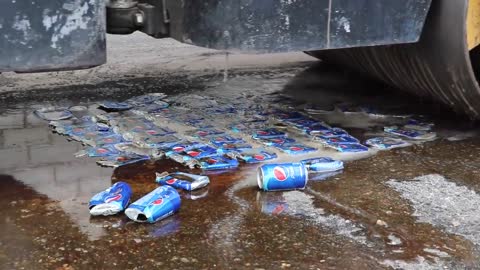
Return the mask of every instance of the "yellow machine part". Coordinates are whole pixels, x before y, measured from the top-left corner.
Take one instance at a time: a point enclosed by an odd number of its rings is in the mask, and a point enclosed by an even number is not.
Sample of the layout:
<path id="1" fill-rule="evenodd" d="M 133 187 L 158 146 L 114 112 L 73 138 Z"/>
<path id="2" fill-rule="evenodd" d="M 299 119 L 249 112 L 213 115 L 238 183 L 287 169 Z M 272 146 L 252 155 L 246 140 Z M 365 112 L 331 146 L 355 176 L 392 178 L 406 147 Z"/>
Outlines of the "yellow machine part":
<path id="1" fill-rule="evenodd" d="M 480 0 L 470 0 L 468 5 L 467 22 L 467 35 L 468 49 L 470 50 L 476 47 L 480 44 Z"/>

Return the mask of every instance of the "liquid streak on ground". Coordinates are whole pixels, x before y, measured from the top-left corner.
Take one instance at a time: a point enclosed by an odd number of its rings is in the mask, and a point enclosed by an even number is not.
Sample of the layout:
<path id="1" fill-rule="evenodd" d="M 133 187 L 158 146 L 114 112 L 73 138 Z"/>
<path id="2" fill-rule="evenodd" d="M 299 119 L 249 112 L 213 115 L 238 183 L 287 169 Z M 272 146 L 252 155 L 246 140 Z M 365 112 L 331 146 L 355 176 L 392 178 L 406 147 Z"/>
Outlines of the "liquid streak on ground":
<path id="1" fill-rule="evenodd" d="M 122 215 L 111 217 L 89 218 L 86 204 L 90 196 L 119 180 L 127 181 L 133 188 L 134 200 L 155 188 L 154 171 L 186 170 L 175 163 L 163 160 L 127 166 L 114 170 L 98 168 L 91 159 L 76 159 L 72 156 L 81 146 L 50 133 L 45 124 L 32 118 L 31 108 L 46 101 L 57 104 L 88 102 L 67 87 L 61 96 L 63 100 L 55 100 L 55 95 L 36 96 L 37 102 L 29 102 L 25 96 L 19 104 L 5 104 L 12 107 L 0 119 L 2 134 L 0 189 L 0 264 L 2 268 L 48 269 L 71 266 L 79 269 L 153 267 L 169 269 L 284 268 L 307 269 L 382 269 L 390 267 L 424 269 L 479 267 L 478 242 L 465 231 L 448 229 L 452 220 L 417 218 L 418 213 L 428 213 L 431 208 L 417 204 L 418 200 L 431 199 L 431 206 L 443 201 L 429 196 L 429 184 L 412 193 L 406 180 L 425 175 L 438 174 L 446 176 L 444 187 L 453 184 L 471 189 L 454 188 L 451 192 L 470 194 L 470 203 L 474 205 L 480 204 L 479 196 L 471 194 L 480 192 L 479 140 L 475 138 L 458 142 L 437 141 L 414 147 L 379 153 L 369 158 L 348 162 L 345 172 L 325 182 L 310 182 L 308 190 L 277 193 L 262 193 L 256 187 L 255 166 L 242 166 L 239 170 L 211 176 L 211 186 L 193 195 L 206 196 L 195 200 L 183 198 L 180 213 L 156 224 L 135 224 Z M 287 94 L 292 91 L 301 100 L 299 89 L 325 88 L 324 81 L 309 81 L 307 88 L 304 84 L 309 73 L 292 78 L 290 69 L 285 72 L 238 73 L 226 85 L 221 82 L 222 78 L 203 77 L 194 81 L 190 91 L 216 92 L 223 89 L 222 96 L 237 91 L 281 90 Z M 114 89 L 92 97 L 89 101 L 111 97 L 122 98 L 142 94 L 142 89 L 167 92 L 171 96 L 183 90 L 175 88 L 176 77 L 174 83 L 164 82 L 161 87 L 155 79 L 145 79 L 143 84 L 126 80 L 124 84 L 112 83 Z M 330 97 L 329 101 L 357 100 L 356 94 L 324 90 L 319 96 Z M 284 207 L 274 215 L 266 211 L 265 204 L 279 201 Z M 344 119 L 338 122 L 351 128 L 352 133 L 368 126 L 368 121 L 358 126 Z M 471 232 L 475 230 L 475 224 L 457 220 Z M 376 100 L 370 102 L 389 103 L 389 97 L 376 96 Z M 449 124 L 438 120 L 441 129 L 451 130 Z M 440 194 L 450 195 L 449 189 L 441 189 Z M 123 88 L 131 90 L 119 96 Z M 409 110 L 410 106 L 403 105 L 400 109 Z M 395 178 L 402 182 L 388 182 Z M 397 105 L 402 100 L 394 98 Z"/>

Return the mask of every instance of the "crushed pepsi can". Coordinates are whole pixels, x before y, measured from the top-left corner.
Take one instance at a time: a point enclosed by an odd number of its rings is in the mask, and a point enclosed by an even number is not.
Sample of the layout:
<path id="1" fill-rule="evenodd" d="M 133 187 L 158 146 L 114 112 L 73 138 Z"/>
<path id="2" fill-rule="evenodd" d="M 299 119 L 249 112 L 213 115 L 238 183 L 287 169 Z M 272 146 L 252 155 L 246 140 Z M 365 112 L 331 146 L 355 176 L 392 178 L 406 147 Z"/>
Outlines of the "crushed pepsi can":
<path id="1" fill-rule="evenodd" d="M 283 138 L 287 137 L 286 133 L 281 131 L 279 131 L 273 128 L 269 128 L 265 129 L 259 130 L 254 131 L 254 134 L 252 135 L 253 139 L 264 139 L 279 138 Z"/>
<path id="2" fill-rule="evenodd" d="M 90 215 L 97 216 L 101 215 L 105 216 L 117 214 L 125 209 L 129 203 L 132 191 L 130 187 L 127 183 L 123 182 L 118 182 L 106 190 L 101 192 L 97 194 L 92 197 L 89 203 Z"/>
<path id="3" fill-rule="evenodd" d="M 308 171 L 306 167 L 301 163 L 285 163 L 283 164 L 265 164 L 258 168 L 257 180 L 259 188 L 265 191 L 294 190 L 295 189 L 304 189 L 308 181 Z"/>
<path id="4" fill-rule="evenodd" d="M 181 201 L 179 193 L 171 186 L 160 186 L 148 194 L 133 203 L 125 210 L 125 214 L 132 220 L 138 222 L 144 222 L 153 223 L 176 213 L 180 207 Z"/>
<path id="5" fill-rule="evenodd" d="M 122 102 L 108 101 L 104 101 L 100 103 L 99 102 L 99 107 L 104 110 L 109 111 L 122 111 L 131 109 L 132 107 L 130 104 Z"/>
<path id="6" fill-rule="evenodd" d="M 301 163 L 305 165 L 308 171 L 312 173 L 318 173 L 331 172 L 340 170 L 344 169 L 344 163 L 341 161 L 332 159 L 328 157 L 321 157 L 319 158 L 315 158 L 302 160 Z"/>
<path id="7" fill-rule="evenodd" d="M 156 173 L 156 182 L 162 185 L 167 185 L 189 191 L 197 190 L 206 186 L 210 183 L 208 176 L 190 174 L 181 172 L 171 173 L 165 172 L 163 173 Z"/>
<path id="8" fill-rule="evenodd" d="M 317 151 L 317 149 L 312 147 L 307 146 L 302 144 L 297 143 L 293 143 L 291 144 L 287 144 L 275 146 L 275 148 L 276 148 L 287 154 L 292 155 L 296 155 L 305 154 Z"/>

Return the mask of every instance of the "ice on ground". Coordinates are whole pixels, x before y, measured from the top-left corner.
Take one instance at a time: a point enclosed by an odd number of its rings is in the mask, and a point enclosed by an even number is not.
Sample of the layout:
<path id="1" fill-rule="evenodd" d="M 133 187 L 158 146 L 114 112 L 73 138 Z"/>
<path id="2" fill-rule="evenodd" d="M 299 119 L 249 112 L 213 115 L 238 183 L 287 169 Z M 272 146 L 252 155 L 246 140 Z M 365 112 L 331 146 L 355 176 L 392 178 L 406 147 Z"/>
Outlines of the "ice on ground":
<path id="1" fill-rule="evenodd" d="M 421 222 L 428 223 L 442 228 L 449 233 L 463 236 L 478 246 L 480 245 L 480 195 L 467 187 L 458 185 L 448 180 L 444 176 L 433 174 L 415 178 L 409 181 L 390 180 L 386 184 L 400 193 L 401 197 L 411 202 L 414 212 L 414 216 Z"/>
<path id="2" fill-rule="evenodd" d="M 297 216 L 306 217 L 317 225 L 324 226 L 335 231 L 336 234 L 349 238 L 361 244 L 368 244 L 367 239 L 362 228 L 349 220 L 336 215 L 325 215 L 324 210 L 313 205 L 313 200 L 314 196 L 306 194 L 300 191 L 290 191 L 283 194 L 285 201 L 288 205 L 288 209 L 285 213 Z"/>

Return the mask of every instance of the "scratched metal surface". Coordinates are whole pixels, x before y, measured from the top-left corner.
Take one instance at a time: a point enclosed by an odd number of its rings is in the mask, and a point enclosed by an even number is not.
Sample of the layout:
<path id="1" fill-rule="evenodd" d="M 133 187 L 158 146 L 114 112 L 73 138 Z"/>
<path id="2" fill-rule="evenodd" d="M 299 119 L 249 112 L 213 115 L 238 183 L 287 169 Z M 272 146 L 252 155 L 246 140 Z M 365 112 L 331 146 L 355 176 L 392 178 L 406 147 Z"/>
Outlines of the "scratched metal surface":
<path id="1" fill-rule="evenodd" d="M 104 0 L 76 0 L 54 1 L 42 0 L 33 2 L 29 1 L 14 1 L 0 1 L 0 71 L 39 71 L 64 69 L 85 68 L 102 64 L 106 61 L 105 42 L 105 21 Z"/>
<path id="2" fill-rule="evenodd" d="M 172 16 L 172 36 L 181 41 L 209 48 L 261 52 L 299 51 L 367 46 L 417 42 L 420 35 L 432 0 L 382 0 L 258 0 L 210 0 L 204 1 L 186 0 L 184 1 L 168 1 L 168 7 Z"/>

